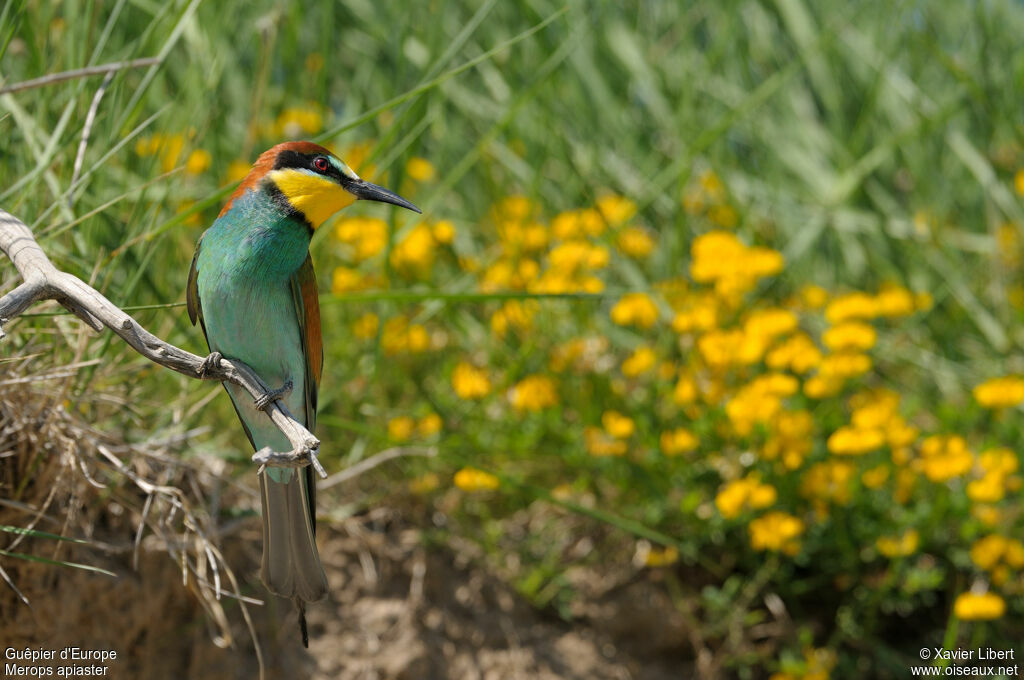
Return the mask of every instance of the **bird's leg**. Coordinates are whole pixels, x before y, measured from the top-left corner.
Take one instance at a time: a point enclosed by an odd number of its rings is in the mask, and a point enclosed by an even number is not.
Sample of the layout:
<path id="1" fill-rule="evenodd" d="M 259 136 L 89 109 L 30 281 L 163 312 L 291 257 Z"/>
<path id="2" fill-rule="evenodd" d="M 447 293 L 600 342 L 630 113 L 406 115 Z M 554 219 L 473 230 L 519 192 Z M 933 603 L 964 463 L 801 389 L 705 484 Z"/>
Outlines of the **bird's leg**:
<path id="1" fill-rule="evenodd" d="M 259 398 L 254 400 L 254 405 L 257 410 L 264 410 L 273 402 L 291 393 L 293 389 L 293 382 L 289 379 L 283 384 L 281 388 L 271 390 Z"/>
<path id="2" fill-rule="evenodd" d="M 212 351 L 204 360 L 198 370 L 200 378 L 204 378 L 212 371 L 217 371 L 220 367 L 220 363 L 224 356 L 219 351 Z"/>

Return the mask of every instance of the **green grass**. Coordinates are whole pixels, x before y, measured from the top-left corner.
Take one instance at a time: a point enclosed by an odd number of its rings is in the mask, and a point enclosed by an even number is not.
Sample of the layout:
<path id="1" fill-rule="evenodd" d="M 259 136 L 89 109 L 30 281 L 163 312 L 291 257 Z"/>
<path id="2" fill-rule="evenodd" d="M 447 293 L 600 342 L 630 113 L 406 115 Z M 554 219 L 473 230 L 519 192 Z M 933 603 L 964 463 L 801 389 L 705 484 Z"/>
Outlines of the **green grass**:
<path id="1" fill-rule="evenodd" d="M 858 485 L 850 502 L 816 522 L 800 492 L 800 473 L 828 457 L 826 436 L 849 420 L 845 399 L 857 387 L 890 387 L 902 396 L 902 412 L 924 434 L 961 433 L 974 451 L 998 445 L 1024 449 L 1019 407 L 994 415 L 974 403 L 969 390 L 985 378 L 1024 372 L 1020 247 L 1024 217 L 1013 176 L 1024 163 L 1019 95 L 1024 82 L 1024 12 L 1016 3 L 596 2 L 535 0 L 419 3 L 81 2 L 9 2 L 0 16 L 0 74 L 7 83 L 99 63 L 159 55 L 162 65 L 117 73 L 102 98 L 77 185 L 70 178 L 86 115 L 101 76 L 0 97 L 0 205 L 32 225 L 56 265 L 84 277 L 160 337 L 201 354 L 205 347 L 180 306 L 193 245 L 232 188 L 226 169 L 281 140 L 267 128 L 288 107 L 320 107 L 323 123 L 307 134 L 343 152 L 362 143 L 387 184 L 424 208 L 426 221 L 452 220 L 457 233 L 424 273 L 402 272 L 388 255 L 421 219 L 362 204 L 352 211 L 387 217 L 390 240 L 384 254 L 355 264 L 328 224 L 316 234 L 312 248 L 321 284 L 327 356 L 321 403 L 325 464 L 335 470 L 389 446 L 388 421 L 397 416 L 441 415 L 437 459 L 406 459 L 379 470 L 358 507 L 403 493 L 408 479 L 437 473 L 441 486 L 425 499 L 452 516 L 447 529 L 480 541 L 494 566 L 514 551 L 523 565 L 507 577 L 538 604 L 567 615 L 575 594 L 563 575 L 575 564 L 628 564 L 637 538 L 677 548 L 681 559 L 664 586 L 682 611 L 697 617 L 706 643 L 745 676 L 797 665 L 805 643 L 838 654 L 837 678 L 865 670 L 875 677 L 901 677 L 919 647 L 940 644 L 952 626 L 952 598 L 986 576 L 967 555 L 973 541 L 993 530 L 977 523 L 960 482 L 919 487 L 908 505 Z M 619 296 L 688 274 L 694 237 L 715 227 L 705 214 L 686 212 L 682 201 L 709 169 L 720 177 L 742 241 L 780 250 L 786 269 L 748 293 L 737 313 L 785 302 L 811 282 L 835 294 L 898 284 L 933 297 L 930 311 L 880 325 L 871 372 L 833 400 L 794 397 L 789 406 L 813 411 L 815 440 L 799 473 L 743 458 L 765 442 L 761 429 L 748 438 L 722 435 L 723 404 L 690 415 L 671 403 L 673 381 L 623 381 L 616 366 L 642 343 L 685 368 L 697 353 L 693 343 L 670 332 L 669 299 L 659 297 L 663 319 L 652 332 L 614 325 L 608 313 Z M 466 258 L 485 268 L 500 257 L 493 208 L 509 195 L 526 195 L 546 222 L 562 211 L 592 206 L 606 193 L 629 197 L 659 247 L 639 261 L 616 251 L 613 230 L 592 240 L 612 250 L 602 292 L 541 295 L 522 290 L 482 290 Z M 211 389 L 159 370 L 146 364 L 106 333 L 82 339 L 81 355 L 106 360 L 77 374 L 71 403 L 108 429 L 128 427 L 135 437 L 216 424 L 201 447 L 244 461 L 248 454 L 226 398 L 215 398 L 198 414 L 188 408 Z M 778 507 L 808 518 L 802 553 L 767 557 L 749 548 L 746 515 L 735 523 L 718 515 L 712 502 L 722 484 L 753 470 L 778 487 Z M 581 335 L 604 338 L 607 368 L 560 378 L 557 406 L 525 416 L 508 407 L 507 391 L 529 373 L 547 373 L 553 345 Z M 14 326 L 3 353 L 46 349 L 49 364 L 69 363 L 76 355 L 54 331 L 80 342 L 70 316 L 31 314 Z M 424 354 L 388 356 L 381 329 L 370 341 L 353 339 L 353 321 L 371 311 L 385 321 L 401 313 L 430 331 L 433 348 Z M 586 452 L 582 432 L 613 407 L 638 423 L 628 457 L 596 458 Z M 768 591 L 782 597 L 794 622 L 766 653 L 731 635 L 726 623 L 747 630 L 768 613 L 760 603 Z M 958 639 L 1005 644 L 1020 637 L 1020 571 L 1006 586 L 1007 616 L 990 623 L 960 623 Z M 451 369 L 462 359 L 490 369 L 495 390 L 482 402 L 462 401 L 451 392 Z M 490 317 L 507 301 L 537 303 L 536 332 L 491 334 Z M 915 556 L 889 562 L 870 552 L 877 537 L 911 527 L 922 533 Z M 703 446 L 688 460 L 660 456 L 658 433 L 683 424 L 699 433 Z M 450 489 L 451 474 L 466 465 L 498 474 L 500 490 L 479 496 Z M 509 519 L 524 511 L 550 517 L 550 541 L 518 542 L 508 536 Z M 370 291 L 332 295 L 332 270 L 344 263 L 375 279 Z M 172 163 L 135 150 L 155 135 L 182 135 L 183 151 Z M 1002 534 L 1021 535 L 1019 489 L 1003 502 Z M 404 170 L 410 157 L 430 159 L 437 179 L 415 183 Z M 180 168 L 192 149 L 209 151 L 213 165 L 197 176 Z M 585 559 L 566 557 L 567 545 L 591 531 L 595 548 Z M 129 415 L 103 406 L 98 394 L 113 394 L 133 406 Z M 805 314 L 800 324 L 817 338 L 826 325 L 820 314 Z M 561 522 L 563 509 L 590 524 Z M 757 371 L 732 376 L 735 388 Z"/>

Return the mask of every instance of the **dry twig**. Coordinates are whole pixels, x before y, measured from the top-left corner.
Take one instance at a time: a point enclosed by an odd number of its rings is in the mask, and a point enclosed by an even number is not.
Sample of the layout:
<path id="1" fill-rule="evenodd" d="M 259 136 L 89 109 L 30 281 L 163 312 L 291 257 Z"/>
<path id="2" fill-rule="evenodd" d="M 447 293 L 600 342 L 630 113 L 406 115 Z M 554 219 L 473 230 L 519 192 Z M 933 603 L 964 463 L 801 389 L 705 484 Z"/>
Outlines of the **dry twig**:
<path id="1" fill-rule="evenodd" d="M 242 362 L 213 357 L 203 358 L 174 346 L 151 334 L 103 295 L 74 275 L 58 270 L 37 243 L 30 229 L 22 221 L 0 209 L 0 249 L 12 260 L 24 282 L 0 299 L 0 340 L 4 335 L 2 327 L 37 301 L 49 299 L 55 300 L 97 331 L 108 327 L 141 355 L 158 364 L 195 379 L 209 379 L 229 382 L 245 390 L 256 400 L 264 399 L 273 392 L 253 370 Z M 293 448 L 290 452 L 276 452 L 267 447 L 256 452 L 251 459 L 258 464 L 282 467 L 303 467 L 311 464 L 322 478 L 327 476 L 317 458 L 320 442 L 306 427 L 296 420 L 281 401 L 273 400 L 264 409 L 270 419 L 287 438 Z"/>
<path id="2" fill-rule="evenodd" d="M 45 75 L 41 77 L 0 87 L 0 94 L 14 93 L 29 89 L 37 88 L 72 79 L 115 72 L 125 69 L 137 68 L 159 64 L 161 60 L 159 57 L 149 57 L 121 62 L 116 62 Z"/>

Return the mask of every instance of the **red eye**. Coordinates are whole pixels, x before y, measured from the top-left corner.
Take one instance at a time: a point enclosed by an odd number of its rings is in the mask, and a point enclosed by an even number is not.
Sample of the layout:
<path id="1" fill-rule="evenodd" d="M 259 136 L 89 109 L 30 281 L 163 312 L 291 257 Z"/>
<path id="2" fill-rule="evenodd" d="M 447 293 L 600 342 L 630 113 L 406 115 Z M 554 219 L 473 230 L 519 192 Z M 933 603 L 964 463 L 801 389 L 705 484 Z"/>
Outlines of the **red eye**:
<path id="1" fill-rule="evenodd" d="M 328 160 L 324 157 L 320 156 L 321 157 L 317 157 L 313 160 L 313 164 L 316 170 L 320 172 L 325 172 L 329 169 L 329 164 Z"/>

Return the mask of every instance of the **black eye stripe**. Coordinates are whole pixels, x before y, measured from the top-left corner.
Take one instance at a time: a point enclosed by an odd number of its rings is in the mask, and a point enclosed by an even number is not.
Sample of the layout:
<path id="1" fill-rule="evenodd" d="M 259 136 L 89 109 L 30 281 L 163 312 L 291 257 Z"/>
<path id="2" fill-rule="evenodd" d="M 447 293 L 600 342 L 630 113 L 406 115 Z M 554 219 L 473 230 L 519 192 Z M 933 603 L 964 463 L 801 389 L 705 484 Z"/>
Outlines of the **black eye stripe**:
<path id="1" fill-rule="evenodd" d="M 304 154 L 291 150 L 286 150 L 279 153 L 275 160 L 274 169 L 300 169 L 309 170 L 319 175 L 333 179 L 344 185 L 352 180 L 344 174 L 322 154 Z M 317 159 L 324 159 L 327 163 L 327 168 L 323 170 L 318 169 L 315 164 Z"/>

